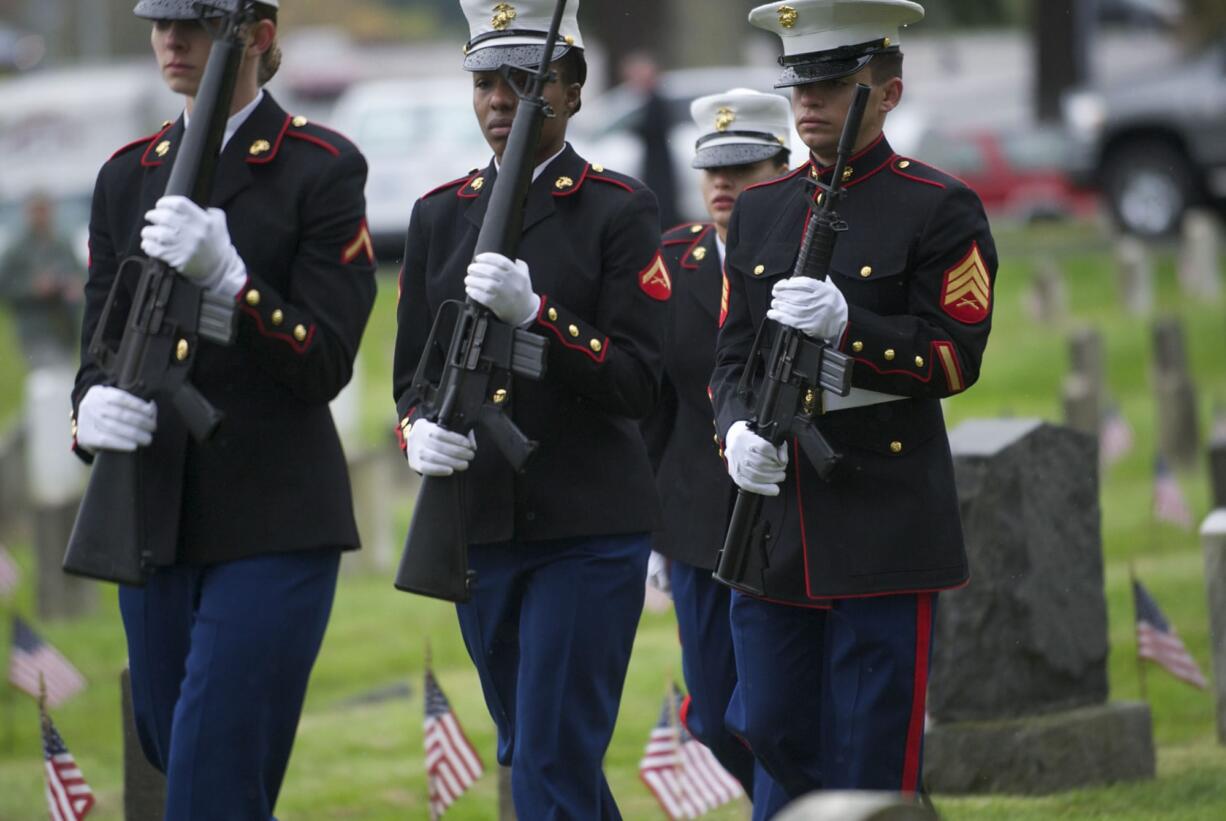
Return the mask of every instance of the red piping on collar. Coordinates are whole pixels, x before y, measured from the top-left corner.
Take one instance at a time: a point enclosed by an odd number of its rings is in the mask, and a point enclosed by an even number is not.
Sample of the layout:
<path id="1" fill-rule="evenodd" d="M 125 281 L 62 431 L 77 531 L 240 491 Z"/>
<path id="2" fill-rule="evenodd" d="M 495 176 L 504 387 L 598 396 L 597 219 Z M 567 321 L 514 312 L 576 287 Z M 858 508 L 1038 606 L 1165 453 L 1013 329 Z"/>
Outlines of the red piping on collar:
<path id="1" fill-rule="evenodd" d="M 291 123 L 292 117 L 287 113 L 280 131 L 271 149 L 266 156 L 251 156 L 247 157 L 246 162 L 250 164 L 266 164 L 272 161 L 277 155 Z"/>
<path id="2" fill-rule="evenodd" d="M 324 140 L 318 137 L 298 131 L 289 131 L 287 136 L 309 142 L 325 149 L 335 157 L 340 155 L 340 150 Z"/>
<path id="3" fill-rule="evenodd" d="M 855 153 L 848 159 L 848 163 L 854 163 L 871 151 L 884 139 L 884 132 L 881 132 L 873 142 L 860 151 Z M 827 173 L 833 171 L 833 165 L 829 166 L 817 166 L 815 160 L 811 160 L 816 168 L 819 176 Z"/>
<path id="4" fill-rule="evenodd" d="M 578 191 L 586 180 L 590 176 L 594 179 L 602 179 L 590 174 L 589 176 L 590 164 L 585 164 L 579 179 L 574 182 L 573 186 L 564 190 L 556 190 L 550 193 L 555 197 L 563 197 L 570 196 Z"/>
<path id="5" fill-rule="evenodd" d="M 706 227 L 703 231 L 696 235 L 689 248 L 682 256 L 680 262 L 682 267 L 688 270 L 697 270 L 699 266 L 697 263 L 691 264 L 688 261 L 691 257 L 695 248 L 699 246 L 707 235 L 713 229 L 713 224 Z"/>
<path id="6" fill-rule="evenodd" d="M 149 160 L 148 156 L 150 151 L 156 147 L 157 141 L 173 127 L 173 123 L 164 128 L 153 136 L 147 138 L 149 145 L 142 154 L 140 164 L 144 167 L 155 167 L 160 166 L 163 162 L 162 158 L 155 160 Z M 126 148 L 132 145 L 138 144 L 145 140 L 138 140 L 119 150 L 122 151 Z"/>

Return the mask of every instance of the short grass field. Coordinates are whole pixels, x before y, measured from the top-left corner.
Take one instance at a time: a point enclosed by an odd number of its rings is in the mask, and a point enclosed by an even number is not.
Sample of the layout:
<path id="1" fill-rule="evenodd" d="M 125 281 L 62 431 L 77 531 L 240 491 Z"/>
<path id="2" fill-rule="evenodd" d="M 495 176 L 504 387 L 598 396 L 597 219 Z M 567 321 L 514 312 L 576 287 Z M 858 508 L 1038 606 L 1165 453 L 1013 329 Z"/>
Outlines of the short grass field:
<path id="1" fill-rule="evenodd" d="M 1110 247 L 1091 225 L 1001 230 L 995 325 L 979 385 L 946 404 L 951 429 L 965 419 L 1006 416 L 1061 419 L 1060 386 L 1068 366 L 1066 332 L 1086 324 L 1102 332 L 1111 392 L 1135 431 L 1135 449 L 1102 476 L 1103 530 L 1109 615 L 1111 696 L 1117 700 L 1140 697 L 1128 569 L 1133 564 L 1208 675 L 1210 664 L 1203 566 L 1197 534 L 1152 521 L 1151 509 L 1155 414 L 1150 367 L 1150 324 L 1121 313 Z M 388 574 L 345 574 L 342 580 L 330 627 L 313 680 L 277 816 L 284 821 L 338 819 L 427 819 L 423 766 L 421 678 L 426 641 L 431 643 L 438 678 L 487 765 L 487 774 L 446 815 L 455 819 L 495 819 L 494 733 L 449 605 L 394 592 Z M 949 819 L 1226 819 L 1226 749 L 1215 742 L 1213 698 L 1150 667 L 1147 678 L 1158 752 L 1158 776 L 1152 781 L 1077 791 L 1047 798 L 934 796 L 940 814 Z M 126 653 L 111 589 L 103 589 L 98 614 L 76 622 L 36 623 L 36 628 L 70 658 L 92 682 L 86 692 L 54 712 L 56 723 L 98 797 L 92 819 L 122 818 L 122 770 L 118 678 Z M 605 766 L 623 815 L 630 820 L 663 817 L 637 775 L 637 762 L 670 678 L 680 679 L 679 649 L 672 612 L 646 612 L 640 625 L 618 723 Z M 1205 303 L 1179 294 L 1171 248 L 1158 248 L 1158 310 L 1183 319 L 1198 396 L 1202 433 L 1207 437 L 1215 407 L 1226 401 L 1226 305 Z M 37 713 L 33 700 L 8 688 L 0 693 L 0 821 L 45 818 Z M 363 427 L 370 441 L 388 441 L 392 415 L 389 384 L 396 284 L 389 275 L 381 281 L 380 297 L 363 345 Z M 1024 309 L 1034 269 L 1047 256 L 1065 271 L 1070 315 L 1062 325 L 1037 324 Z M 0 381 L 0 419 L 13 415 L 20 399 L 20 369 L 10 325 L 0 324 Z M 8 609 L 33 614 L 32 555 L 23 536 L 9 539 L 26 579 Z M 1209 511 L 1208 485 L 1204 463 L 1178 476 L 1197 521 Z M 404 499 L 391 526 L 398 544 L 407 524 L 412 500 Z M 361 701 L 360 696 L 407 684 L 410 697 Z M 743 804 L 711 814 L 721 820 L 747 817 Z M 0 654 L 7 654 L 8 629 L 0 630 Z"/>

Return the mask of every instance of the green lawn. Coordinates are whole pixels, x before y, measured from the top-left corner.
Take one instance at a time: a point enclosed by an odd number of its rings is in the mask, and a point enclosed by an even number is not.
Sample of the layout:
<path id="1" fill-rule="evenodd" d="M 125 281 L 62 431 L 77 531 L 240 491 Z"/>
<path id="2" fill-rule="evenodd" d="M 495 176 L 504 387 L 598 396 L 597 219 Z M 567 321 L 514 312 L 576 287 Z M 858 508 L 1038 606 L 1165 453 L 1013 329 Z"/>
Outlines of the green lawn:
<path id="1" fill-rule="evenodd" d="M 1112 698 L 1139 697 L 1128 573 L 1131 561 L 1208 674 L 1210 664 L 1202 562 L 1196 534 L 1152 522 L 1150 511 L 1155 406 L 1150 390 L 1150 325 L 1119 313 L 1111 258 L 1087 228 L 1060 228 L 1002 234 L 995 326 L 980 384 L 946 406 L 951 427 L 963 419 L 1005 415 L 1060 419 L 1059 387 L 1067 367 L 1065 330 L 1087 323 L 1103 333 L 1111 389 L 1136 432 L 1133 454 L 1105 471 L 1102 491 L 1111 647 L 1110 670 Z M 488 767 L 493 764 L 494 734 L 449 606 L 396 592 L 382 576 L 345 575 L 311 690 L 278 814 L 284 820 L 426 818 L 421 741 L 421 670 L 426 639 L 430 639 L 440 680 Z M 935 798 L 940 811 L 951 819 L 1046 819 L 1050 818 L 1175 819 L 1226 819 L 1226 749 L 1214 742 L 1212 698 L 1152 668 L 1147 679 L 1160 762 L 1157 780 L 1038 798 Z M 56 722 L 99 797 L 92 819 L 122 818 L 117 675 L 125 653 L 112 592 L 103 591 L 104 606 L 94 618 L 73 623 L 39 624 L 39 629 L 81 668 L 93 684 L 86 693 L 55 712 Z M 681 675 L 673 615 L 645 613 L 640 627 L 619 722 L 606 764 L 611 783 L 626 819 L 661 817 L 635 770 L 668 678 Z M 44 818 L 36 711 L 31 701 L 10 691 L 0 696 L 0 821 Z M 1169 252 L 1159 260 L 1159 306 L 1184 320 L 1206 435 L 1214 402 L 1226 401 L 1226 366 L 1222 362 L 1223 308 L 1180 297 Z M 363 430 L 372 442 L 386 440 L 393 420 L 387 386 L 394 329 L 395 281 L 387 277 L 365 339 Z M 1055 255 L 1066 272 L 1071 316 L 1066 328 L 1036 326 L 1022 308 L 1037 255 Z M 497 779 L 490 772 L 454 807 L 448 819 L 493 819 Z M 1199 520 L 1208 510 L 1208 489 L 1203 465 L 1178 477 Z M 0 418 L 15 405 L 17 373 L 9 357 L 0 357 Z M 412 697 L 358 706 L 347 703 L 355 696 L 408 680 Z M 22 613 L 32 613 L 32 585 L 26 581 L 14 605 Z M 24 545 L 14 549 L 29 579 L 32 559 Z M 394 525 L 400 540 L 410 504 L 406 499 Z M 742 818 L 744 810 L 732 807 L 712 818 Z M 8 634 L 2 631 L 0 653 L 7 652 Z M 0 319 L 0 344 L 8 331 Z"/>

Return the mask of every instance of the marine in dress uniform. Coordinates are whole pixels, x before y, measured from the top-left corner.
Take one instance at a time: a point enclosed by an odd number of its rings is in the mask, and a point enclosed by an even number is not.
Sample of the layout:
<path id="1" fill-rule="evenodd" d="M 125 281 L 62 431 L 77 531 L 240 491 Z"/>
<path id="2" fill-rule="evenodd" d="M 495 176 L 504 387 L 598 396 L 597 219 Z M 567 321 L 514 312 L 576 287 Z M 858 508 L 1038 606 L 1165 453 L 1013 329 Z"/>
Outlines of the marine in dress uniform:
<path id="1" fill-rule="evenodd" d="M 727 718 L 790 797 L 819 788 L 917 791 L 920 781 L 925 692 L 937 592 L 965 584 L 968 577 L 951 458 L 939 401 L 975 383 L 989 332 L 997 254 L 979 198 L 958 180 L 913 158 L 895 155 L 881 128 L 901 94 L 899 28 L 922 18 L 923 8 L 906 0 L 795 0 L 756 7 L 749 21 L 781 35 L 784 47 L 779 85 L 791 87 L 797 129 L 815 156 L 783 179 L 746 190 L 736 205 L 730 226 L 726 270 L 729 282 L 728 313 L 718 341 L 712 390 L 730 472 L 739 487 L 766 495 L 764 510 L 776 535 L 768 552 L 765 600 L 734 593 L 731 618 L 739 681 Z M 833 478 L 823 482 L 792 442 L 776 450 L 744 425 L 752 410 L 737 389 L 757 330 L 766 317 L 826 340 L 855 359 L 852 393 L 844 398 L 814 392 L 802 407 L 843 458 Z M 810 209 L 805 177 L 827 180 L 855 82 L 873 85 L 863 126 L 843 180 L 848 192 L 837 208 L 849 228 L 838 236 L 829 280 L 789 279 Z M 774 808 L 755 805 L 755 817 L 768 817 Z"/>
<path id="2" fill-rule="evenodd" d="M 258 84 L 275 66 L 275 1 L 258 6 L 217 172 L 209 210 L 163 193 L 191 112 L 121 149 L 101 168 L 95 187 L 89 233 L 90 259 L 83 338 L 87 347 L 122 260 L 143 251 L 170 263 L 199 284 L 236 300 L 239 338 L 231 347 L 200 340 L 193 383 L 226 417 L 210 442 L 196 444 L 175 411 L 110 386 L 84 346 L 74 394 L 74 449 L 88 462 L 97 449 L 138 450 L 143 526 L 158 554 L 146 587 L 120 589 L 138 731 L 147 758 L 169 778 L 165 816 L 172 819 L 269 819 L 281 786 L 308 681 L 329 617 L 341 551 L 358 547 L 346 463 L 327 404 L 347 382 L 375 294 L 374 262 L 364 216 L 365 159 L 344 137 L 284 111 Z M 134 13 L 154 21 L 153 46 L 171 89 L 192 97 L 211 44 L 191 1 L 141 0 Z M 124 275 L 122 293 L 130 299 L 137 277 Z"/>
<path id="3" fill-rule="evenodd" d="M 724 716 L 737 680 L 728 618 L 730 591 L 712 578 L 727 521 L 733 487 L 724 469 L 708 390 L 718 328 L 726 306 L 723 262 L 727 228 L 735 199 L 745 187 L 786 174 L 792 125 L 787 99 L 743 88 L 693 100 L 690 113 L 700 132 L 692 165 L 703 170 L 701 188 L 712 222 L 685 223 L 665 232 L 660 245 L 673 282 L 674 296 L 669 302 L 664 354 L 665 377 L 660 405 L 643 424 L 664 508 L 664 529 L 653 535 L 653 550 L 667 559 L 667 575 L 677 617 L 687 695 L 680 716 L 692 734 L 709 747 L 752 797 L 773 787 L 766 776 L 755 786 L 754 760 L 746 745 L 724 728 Z"/>
<path id="4" fill-rule="evenodd" d="M 554 5 L 552 0 L 500 3 L 464 1 L 472 36 L 465 49 L 464 68 L 473 73 L 475 113 L 496 158 L 490 163 L 423 195 L 413 206 L 402 271 L 394 370 L 394 391 L 408 463 L 425 476 L 467 470 L 467 522 L 470 566 L 475 573 L 471 601 L 457 607 L 461 629 L 499 735 L 498 759 L 512 767 L 513 797 L 518 817 L 536 819 L 619 818 L 601 768 L 610 741 L 643 599 L 650 532 L 661 524 L 654 478 L 637 421 L 651 410 L 660 395 L 660 334 L 672 284 L 658 252 L 660 234 L 654 196 L 640 182 L 580 157 L 564 140 L 566 123 L 578 108 L 585 69 L 576 3 L 569 3 L 552 63 L 558 77 L 543 92 L 558 115 L 545 123 L 524 215 L 519 260 L 473 252 L 518 100 L 496 69 L 502 65 L 538 66 Z M 519 476 L 478 430 L 474 439 L 444 430 L 410 383 L 443 301 L 468 295 L 490 308 L 498 317 L 548 338 L 547 373 L 541 381 L 511 378 L 491 389 L 517 427 L 540 444 Z M 436 347 L 429 352 L 429 375 L 438 378 L 453 315 L 444 312 Z"/>

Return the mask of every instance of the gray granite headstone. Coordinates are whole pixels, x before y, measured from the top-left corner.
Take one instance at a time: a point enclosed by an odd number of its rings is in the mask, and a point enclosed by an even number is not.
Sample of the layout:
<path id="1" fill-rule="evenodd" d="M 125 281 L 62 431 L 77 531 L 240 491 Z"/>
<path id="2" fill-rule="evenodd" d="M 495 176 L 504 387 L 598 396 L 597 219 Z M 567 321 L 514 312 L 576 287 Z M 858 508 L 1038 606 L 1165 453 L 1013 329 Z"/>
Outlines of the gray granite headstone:
<path id="1" fill-rule="evenodd" d="M 1153 267 L 1148 250 L 1142 241 L 1130 236 L 1125 236 L 1118 240 L 1115 247 L 1120 298 L 1126 312 L 1133 316 L 1147 316 L 1153 311 L 1154 301 Z"/>
<path id="2" fill-rule="evenodd" d="M 137 733 L 133 711 L 129 670 L 125 668 L 121 674 L 121 709 L 123 726 L 124 821 L 158 821 L 162 818 L 165 804 L 166 787 L 164 775 L 150 764 L 143 753 Z"/>
<path id="3" fill-rule="evenodd" d="M 1212 657 L 1212 685 L 1215 699 L 1217 736 L 1219 743 L 1226 744 L 1226 508 L 1218 508 L 1207 517 L 1200 530 L 1204 554 L 1206 583 L 1209 612 L 1209 628 Z"/>
<path id="4" fill-rule="evenodd" d="M 1175 465 L 1185 467 L 1194 464 L 1199 454 L 1200 439 L 1198 425 L 1195 387 L 1190 377 L 1183 328 L 1178 319 L 1166 318 L 1153 323 L 1153 379 L 1157 412 L 1159 450 Z"/>
<path id="5" fill-rule="evenodd" d="M 1067 311 L 1067 294 L 1062 271 L 1054 259 L 1045 256 L 1036 266 L 1032 281 L 1028 304 L 1033 320 L 1038 323 L 1046 325 L 1059 325 L 1065 318 Z"/>
<path id="6" fill-rule="evenodd" d="M 1062 387 L 1065 424 L 1074 429 L 1097 437 L 1106 405 L 1106 383 L 1102 341 L 1099 332 L 1091 328 L 1080 328 L 1069 335 L 1069 347 L 1070 369 Z"/>
<path id="7" fill-rule="evenodd" d="M 37 611 L 41 619 L 70 618 L 87 615 L 93 611 L 98 599 L 98 582 L 65 573 L 62 568 L 65 549 L 74 525 L 78 502 L 74 501 L 65 504 L 35 507 L 30 513 L 33 529 L 37 583 L 36 589 Z"/>
<path id="8" fill-rule="evenodd" d="M 0 534 L 13 533 L 19 526 L 24 526 L 23 515 L 27 505 L 25 454 L 25 440 L 22 423 L 16 422 L 0 433 Z"/>
<path id="9" fill-rule="evenodd" d="M 971 572 L 968 587 L 940 594 L 927 702 L 930 719 L 925 738 L 925 780 L 933 791 L 1045 793 L 1080 786 L 1153 776 L 1154 768 L 1152 729 L 1146 705 L 1106 703 L 1108 639 L 1101 545 L 1097 441 L 1094 436 L 1037 420 L 970 420 L 951 433 L 959 503 Z"/>
<path id="10" fill-rule="evenodd" d="M 517 821 L 513 800 L 512 792 L 511 767 L 499 764 L 498 777 L 498 821 Z"/>
<path id="11" fill-rule="evenodd" d="M 951 433 L 961 513 L 972 579 L 967 588 L 942 594 L 939 605 L 929 693 L 929 711 L 938 721 L 983 720 L 1042 714 L 1105 701 L 1107 690 L 1107 622 L 1101 549 L 1097 443 L 1092 436 L 1035 420 L 970 420 Z"/>
<path id="12" fill-rule="evenodd" d="M 1198 209 L 1192 209 L 1186 213 L 1182 226 L 1182 239 L 1177 267 L 1178 279 L 1184 293 L 1199 299 L 1214 301 L 1221 295 L 1220 231 L 1216 214 Z"/>

